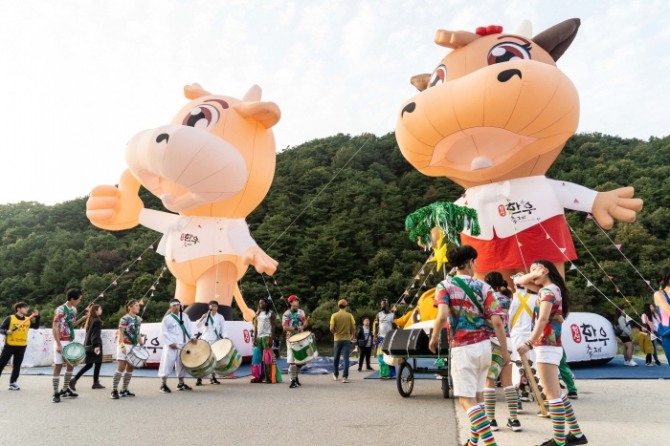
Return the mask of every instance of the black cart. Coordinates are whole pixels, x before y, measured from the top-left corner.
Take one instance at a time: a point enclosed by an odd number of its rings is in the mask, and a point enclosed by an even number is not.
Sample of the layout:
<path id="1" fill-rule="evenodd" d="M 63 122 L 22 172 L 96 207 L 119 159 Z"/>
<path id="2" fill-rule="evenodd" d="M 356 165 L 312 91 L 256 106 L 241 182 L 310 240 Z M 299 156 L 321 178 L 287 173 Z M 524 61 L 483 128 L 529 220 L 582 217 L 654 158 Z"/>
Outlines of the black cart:
<path id="1" fill-rule="evenodd" d="M 398 368 L 396 379 L 398 392 L 404 397 L 409 397 L 414 389 L 415 374 L 428 374 L 439 375 L 441 378 L 441 384 L 442 394 L 444 398 L 449 398 L 450 390 L 452 387 L 448 358 L 443 356 L 444 366 L 438 365 L 431 367 L 416 364 L 418 359 L 429 359 L 436 360 L 440 358 L 436 355 L 429 355 L 413 356 L 407 357 L 396 357 L 402 361 Z"/>

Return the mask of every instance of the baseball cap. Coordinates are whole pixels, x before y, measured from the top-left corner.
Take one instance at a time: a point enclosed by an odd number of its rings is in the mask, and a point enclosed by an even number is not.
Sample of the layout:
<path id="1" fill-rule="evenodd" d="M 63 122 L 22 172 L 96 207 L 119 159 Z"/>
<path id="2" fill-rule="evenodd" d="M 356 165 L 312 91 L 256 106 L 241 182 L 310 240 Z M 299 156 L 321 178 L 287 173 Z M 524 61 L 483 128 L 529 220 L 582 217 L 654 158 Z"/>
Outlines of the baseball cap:
<path id="1" fill-rule="evenodd" d="M 291 303 L 292 303 L 292 302 L 297 300 L 297 301 L 301 300 L 295 295 L 290 295 L 288 298 L 288 302 Z"/>

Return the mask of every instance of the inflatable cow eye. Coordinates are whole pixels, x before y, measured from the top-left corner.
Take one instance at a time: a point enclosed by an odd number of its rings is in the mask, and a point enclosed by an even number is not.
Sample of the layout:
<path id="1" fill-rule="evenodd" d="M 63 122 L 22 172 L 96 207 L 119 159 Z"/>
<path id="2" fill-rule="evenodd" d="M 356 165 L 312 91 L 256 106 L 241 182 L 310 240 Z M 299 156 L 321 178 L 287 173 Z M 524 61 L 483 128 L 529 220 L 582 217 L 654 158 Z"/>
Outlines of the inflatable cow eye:
<path id="1" fill-rule="evenodd" d="M 428 84 L 428 88 L 433 87 L 446 81 L 447 73 L 447 69 L 445 65 L 441 64 L 436 69 L 431 76 Z"/>
<path id="2" fill-rule="evenodd" d="M 488 58 L 488 64 L 490 65 L 515 60 L 531 59 L 530 52 L 530 44 L 520 44 L 512 42 L 503 42 L 495 46 L 489 51 Z"/>
<path id="3" fill-rule="evenodd" d="M 203 130 L 209 130 L 219 121 L 219 111 L 214 106 L 206 104 L 201 104 L 190 111 L 183 121 L 183 125 L 197 128 Z"/>

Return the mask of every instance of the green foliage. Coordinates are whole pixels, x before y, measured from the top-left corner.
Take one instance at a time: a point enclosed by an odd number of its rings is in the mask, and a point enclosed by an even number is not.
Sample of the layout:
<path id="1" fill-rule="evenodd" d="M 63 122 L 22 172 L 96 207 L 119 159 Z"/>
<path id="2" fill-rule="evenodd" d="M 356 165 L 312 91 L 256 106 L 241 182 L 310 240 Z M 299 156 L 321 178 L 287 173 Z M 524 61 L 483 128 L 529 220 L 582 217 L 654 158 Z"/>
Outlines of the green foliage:
<path id="1" fill-rule="evenodd" d="M 395 303 L 428 255 L 410 241 L 403 225 L 408 214 L 437 201 L 455 201 L 463 190 L 447 179 L 425 177 L 404 160 L 391 133 L 380 137 L 368 134 L 353 137 L 341 134 L 289 148 L 278 155 L 275 180 L 266 199 L 247 219 L 257 243 L 280 263 L 275 278 L 263 278 L 251 268 L 241 280 L 241 291 L 252 309 L 260 297 L 271 295 L 280 315 L 287 307 L 282 297 L 297 293 L 319 339 L 331 339 L 327 324 L 339 298 L 346 298 L 358 324 L 363 316 L 373 317 L 384 297 Z M 155 243 L 160 235 L 143 227 L 114 233 L 93 228 L 85 217 L 84 198 L 49 206 L 31 202 L 0 205 L 0 312 L 8 314 L 14 302 L 26 300 L 43 312 L 43 324 L 49 325 L 53 309 L 64 300 L 65 289 L 78 285 L 85 293 L 84 305 L 104 291 L 104 297 L 96 301 L 103 305 L 105 326 L 113 329 L 129 298 L 147 301 L 145 321 L 160 321 L 174 292 L 174 280 L 167 271 L 153 292 L 149 289 L 162 270 L 165 260 L 147 247 Z M 601 293 L 625 307 L 627 298 L 639 312 L 642 301 L 650 301 L 651 290 L 621 255 L 622 251 L 646 279 L 654 280 L 660 267 L 668 263 L 670 211 L 666 204 L 670 189 L 670 137 L 642 141 L 599 134 L 579 134 L 571 138 L 547 175 L 552 178 L 574 182 L 599 191 L 630 185 L 636 187 L 636 196 L 645 200 L 645 209 L 634 224 L 618 223 L 605 234 L 582 213 L 567 212 L 580 258 L 575 264 L 594 286 L 587 287 L 586 279 L 575 271 L 567 271 L 567 281 L 573 296 L 572 310 L 593 311 L 607 316 L 615 311 Z M 160 201 L 142 188 L 141 197 L 148 208 L 161 209 Z M 622 243 L 621 253 L 613 244 Z"/>

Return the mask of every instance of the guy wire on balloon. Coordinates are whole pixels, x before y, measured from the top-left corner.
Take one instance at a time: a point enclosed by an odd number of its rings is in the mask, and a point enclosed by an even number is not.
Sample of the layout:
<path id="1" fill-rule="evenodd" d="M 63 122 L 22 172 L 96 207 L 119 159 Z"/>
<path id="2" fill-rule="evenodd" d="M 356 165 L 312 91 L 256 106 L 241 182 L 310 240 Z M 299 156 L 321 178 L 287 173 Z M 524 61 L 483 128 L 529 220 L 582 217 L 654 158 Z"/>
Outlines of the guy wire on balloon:
<path id="1" fill-rule="evenodd" d="M 126 274 L 130 272 L 130 268 L 138 262 L 141 261 L 142 257 L 146 252 L 150 250 L 154 250 L 154 245 L 159 242 L 162 237 L 162 234 L 152 243 L 138 256 L 129 264 L 125 268 L 123 272 L 117 275 L 107 287 L 99 293 L 97 295 L 88 305 L 89 306 L 95 303 L 97 300 L 105 297 L 105 292 L 114 286 L 118 286 L 118 280 Z"/>
<path id="2" fill-rule="evenodd" d="M 621 291 L 619 286 L 614 281 L 613 277 L 605 270 L 573 228 L 569 226 L 569 229 L 581 244 L 607 279 L 614 287 L 616 292 L 621 295 L 621 296 L 638 318 L 642 318 L 639 313 L 628 298 Z M 575 269 L 587 280 L 587 287 L 592 287 L 602 294 L 598 288 L 594 285 L 592 281 L 588 279 L 574 263 L 571 263 L 570 270 Z M 626 313 L 626 322 L 632 322 L 642 329 L 643 325 L 632 318 Z M 623 309 L 611 300 L 605 296 L 604 297 L 617 309 L 623 312 Z M 640 274 L 643 280 L 649 286 L 649 282 Z M 618 251 L 623 255 L 620 248 L 619 248 L 614 244 Z M 652 287 L 652 293 L 654 291 Z"/>

